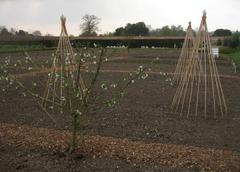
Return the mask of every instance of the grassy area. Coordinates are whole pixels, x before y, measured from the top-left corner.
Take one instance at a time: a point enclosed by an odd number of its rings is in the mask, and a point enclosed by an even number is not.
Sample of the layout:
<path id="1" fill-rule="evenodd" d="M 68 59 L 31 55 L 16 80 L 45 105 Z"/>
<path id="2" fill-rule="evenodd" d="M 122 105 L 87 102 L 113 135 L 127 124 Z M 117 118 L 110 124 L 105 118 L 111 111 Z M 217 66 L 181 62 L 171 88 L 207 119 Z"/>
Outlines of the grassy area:
<path id="1" fill-rule="evenodd" d="M 238 48 L 239 49 L 227 48 L 222 48 L 221 50 L 220 48 L 220 53 L 228 55 L 233 61 L 234 62 L 236 66 L 236 70 L 239 71 L 240 71 L 240 49 Z"/>
<path id="2" fill-rule="evenodd" d="M 225 48 L 220 48 L 220 53 L 223 54 L 232 54 L 237 52 L 240 51 L 239 49 L 233 48 L 223 47 Z"/>
<path id="3" fill-rule="evenodd" d="M 23 50 L 28 51 L 46 50 L 49 50 L 54 48 L 49 48 L 44 46 L 40 44 L 36 45 L 0 45 L 0 53 L 11 52 L 22 52 Z"/>
<path id="4" fill-rule="evenodd" d="M 239 50 L 231 54 L 229 54 L 230 57 L 234 62 L 236 66 L 237 71 L 240 71 L 240 48 Z"/>

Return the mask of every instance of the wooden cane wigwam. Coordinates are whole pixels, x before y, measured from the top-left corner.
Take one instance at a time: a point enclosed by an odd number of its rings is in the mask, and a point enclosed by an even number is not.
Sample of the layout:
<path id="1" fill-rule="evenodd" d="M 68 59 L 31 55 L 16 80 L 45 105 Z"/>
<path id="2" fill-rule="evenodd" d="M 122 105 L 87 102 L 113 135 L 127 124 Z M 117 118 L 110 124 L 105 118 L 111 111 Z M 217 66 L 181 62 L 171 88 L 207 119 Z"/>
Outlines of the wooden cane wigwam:
<path id="1" fill-rule="evenodd" d="M 194 116 L 203 116 L 206 118 L 214 118 L 223 117 L 227 112 L 227 107 L 219 75 L 216 64 L 215 58 L 213 57 L 211 44 L 210 39 L 208 32 L 206 20 L 206 12 L 204 11 L 198 33 L 197 34 L 193 49 L 186 69 L 183 75 L 183 77 L 178 86 L 171 105 L 172 111 L 181 115 L 186 114 L 187 117 Z"/>
<path id="2" fill-rule="evenodd" d="M 194 39 L 193 31 L 191 26 L 191 22 L 189 22 L 189 23 L 186 34 L 182 48 L 181 53 L 179 57 L 179 59 L 174 73 L 173 80 L 174 83 L 179 83 L 183 78 L 183 74 L 184 74 L 187 67 L 187 65 L 189 62 L 190 57 L 192 52 L 193 47 Z"/>
<path id="3" fill-rule="evenodd" d="M 66 26 L 66 18 L 63 16 L 61 16 L 61 31 L 60 35 L 57 49 L 55 54 L 53 57 L 52 71 L 48 74 L 48 79 L 45 90 L 43 95 L 44 99 L 42 103 L 45 108 L 50 104 L 52 108 L 54 105 L 58 104 L 62 106 L 64 102 L 65 95 L 67 91 L 66 89 L 70 88 L 72 87 L 66 87 L 66 84 L 72 84 L 70 85 L 76 84 L 76 77 L 80 77 L 78 85 L 82 88 L 81 90 L 85 89 L 85 85 L 83 80 L 81 76 L 74 76 L 76 75 L 74 71 L 76 71 L 76 56 L 73 51 L 67 31 Z M 45 101 L 47 100 L 52 100 L 50 101 Z"/>

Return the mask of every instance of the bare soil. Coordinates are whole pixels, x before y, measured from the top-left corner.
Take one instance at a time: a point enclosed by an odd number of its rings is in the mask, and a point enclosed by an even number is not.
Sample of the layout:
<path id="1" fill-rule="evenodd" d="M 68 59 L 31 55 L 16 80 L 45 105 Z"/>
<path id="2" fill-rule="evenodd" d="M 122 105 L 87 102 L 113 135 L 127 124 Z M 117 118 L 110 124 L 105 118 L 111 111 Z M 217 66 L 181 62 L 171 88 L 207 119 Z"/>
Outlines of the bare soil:
<path id="1" fill-rule="evenodd" d="M 222 83 L 228 107 L 228 114 L 222 119 L 205 119 L 201 117 L 188 119 L 172 113 L 169 108 L 173 96 L 175 92 L 176 86 L 171 86 L 170 82 L 166 81 L 172 76 L 160 74 L 160 72 L 173 73 L 180 50 L 138 50 L 131 50 L 127 56 L 129 58 L 106 63 L 103 69 L 109 72 L 101 72 L 101 80 L 108 80 L 115 81 L 126 76 L 126 72 L 113 72 L 120 70 L 132 71 L 140 65 L 151 65 L 153 71 L 159 73 L 150 75 L 146 80 L 139 81 L 128 89 L 128 94 L 121 101 L 117 107 L 91 114 L 84 118 L 80 126 L 80 132 L 85 135 L 99 135 L 104 137 L 125 138 L 134 141 L 140 141 L 146 143 L 162 143 L 200 147 L 204 149 L 210 148 L 232 151 L 240 155 L 240 137 L 239 133 L 240 127 L 240 81 L 235 74 L 229 59 L 225 57 L 217 60 L 218 68 L 221 75 L 235 76 L 232 78 L 221 78 Z M 40 149 L 33 149 L 19 148 L 15 145 L 5 145 L 0 147 L 0 167 L 6 171 L 83 171 L 165 171 L 186 171 L 184 169 L 159 166 L 148 164 L 142 165 L 129 163 L 123 159 L 114 159 L 110 157 L 92 158 L 94 157 L 85 154 L 84 159 L 70 160 L 66 157 L 59 157 L 59 153 L 54 153 Z M 0 110 L 0 122 L 4 123 L 37 127 L 51 128 L 61 130 L 69 130 L 68 116 L 61 114 L 55 114 L 47 115 L 40 107 L 32 97 L 23 97 L 16 89 L 9 89 L 12 91 L 1 93 Z M 45 82 L 46 77 L 42 74 L 35 76 L 29 76 L 23 79 L 26 84 L 30 83 L 34 80 L 39 83 L 38 91 L 40 92 L 44 89 L 39 84 Z M 35 53 L 30 53 L 31 57 L 36 58 L 49 59 L 52 52 Z M 24 58 L 18 54 L 8 54 L 15 58 Z M 149 63 L 158 56 L 160 60 L 153 64 Z M 0 54 L 0 60 L 7 55 L 5 54 Z M 199 171 L 199 169 L 190 169 L 190 171 Z M 1 88 L 6 87 L 1 83 Z"/>

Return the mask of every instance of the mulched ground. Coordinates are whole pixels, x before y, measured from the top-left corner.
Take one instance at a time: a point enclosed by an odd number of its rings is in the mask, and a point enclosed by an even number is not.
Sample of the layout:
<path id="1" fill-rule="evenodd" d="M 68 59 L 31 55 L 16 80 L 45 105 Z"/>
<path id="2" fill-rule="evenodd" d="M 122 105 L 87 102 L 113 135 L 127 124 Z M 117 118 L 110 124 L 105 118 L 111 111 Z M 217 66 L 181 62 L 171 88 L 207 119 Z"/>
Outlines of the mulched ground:
<path id="1" fill-rule="evenodd" d="M 70 156 L 64 152 L 60 152 L 45 150 L 38 148 L 25 148 L 14 145 L 4 145 L 0 147 L 0 163 L 1 171 L 8 172 L 16 172 L 14 171 L 23 172 L 30 172 L 34 171 L 49 172 L 57 172 L 61 171 L 66 172 L 93 172 L 97 171 L 122 172 L 137 172 L 141 171 L 158 172 L 195 172 L 199 170 L 193 169 L 187 169 L 168 167 L 152 165 L 136 164 L 134 163 L 132 164 L 122 159 L 107 157 L 99 157 L 92 155 L 88 155 L 84 154 L 84 156 L 80 155 Z"/>
<path id="2" fill-rule="evenodd" d="M 147 144 L 143 142 L 134 142 L 127 139 L 118 139 L 110 137 L 93 136 L 79 135 L 78 138 L 79 143 L 75 152 L 101 157 L 108 157 L 108 156 L 126 160 L 132 163 L 142 164 L 140 163 L 175 167 L 200 169 L 207 171 L 240 171 L 240 154 L 233 153 L 235 152 L 212 149 L 204 149 L 195 147 L 169 144 Z M 35 128 L 22 125 L 23 126 L 18 126 L 11 124 L 6 124 L 0 123 L 0 136 L 2 144 L 18 145 L 19 147 L 30 148 L 39 148 L 47 150 L 63 152 L 67 150 L 68 144 L 68 138 L 71 133 L 51 129 L 41 128 Z"/>

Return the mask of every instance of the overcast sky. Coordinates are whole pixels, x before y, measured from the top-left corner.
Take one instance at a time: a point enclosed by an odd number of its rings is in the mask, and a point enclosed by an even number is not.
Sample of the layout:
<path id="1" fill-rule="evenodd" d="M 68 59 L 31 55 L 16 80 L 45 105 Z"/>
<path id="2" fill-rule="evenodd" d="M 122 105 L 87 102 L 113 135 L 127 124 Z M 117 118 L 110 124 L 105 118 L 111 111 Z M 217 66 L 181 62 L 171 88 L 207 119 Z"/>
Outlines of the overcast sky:
<path id="1" fill-rule="evenodd" d="M 80 33 L 79 25 L 84 14 L 93 14 L 101 18 L 101 22 L 99 28 L 102 30 L 98 33 L 113 32 L 117 27 L 124 26 L 128 23 L 133 23 L 143 21 L 148 25 L 151 25 L 152 28 L 158 28 L 167 25 L 181 25 L 186 29 L 188 21 L 192 21 L 193 28 L 198 28 L 204 8 L 207 12 L 207 18 L 209 31 L 213 31 L 218 28 L 227 28 L 233 30 L 240 30 L 240 0 L 0 0 L 0 25 L 22 29 L 29 31 L 38 30 L 45 34 L 48 33 L 58 35 L 60 31 L 59 20 L 60 15 L 63 14 L 67 17 L 67 29 L 70 34 L 77 35 Z"/>

